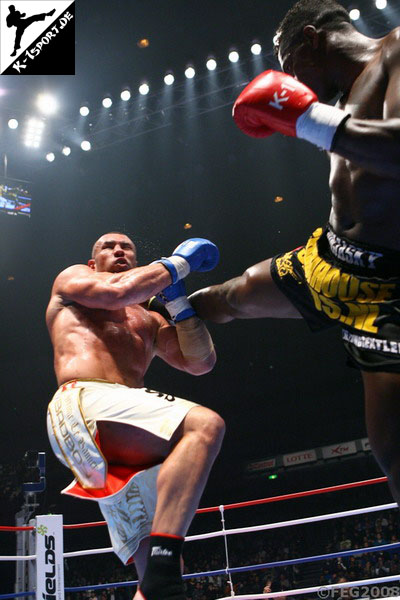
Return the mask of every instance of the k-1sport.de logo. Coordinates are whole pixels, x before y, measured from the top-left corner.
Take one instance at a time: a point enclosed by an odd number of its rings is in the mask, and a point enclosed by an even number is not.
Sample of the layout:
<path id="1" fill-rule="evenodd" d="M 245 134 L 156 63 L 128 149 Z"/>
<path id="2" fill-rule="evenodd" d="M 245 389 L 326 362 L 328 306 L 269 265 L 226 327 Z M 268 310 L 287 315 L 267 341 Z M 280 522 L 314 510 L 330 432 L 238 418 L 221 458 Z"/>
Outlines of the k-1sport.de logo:
<path id="1" fill-rule="evenodd" d="M 0 75 L 75 75 L 75 2 L 70 0 L 0 0 Z"/>

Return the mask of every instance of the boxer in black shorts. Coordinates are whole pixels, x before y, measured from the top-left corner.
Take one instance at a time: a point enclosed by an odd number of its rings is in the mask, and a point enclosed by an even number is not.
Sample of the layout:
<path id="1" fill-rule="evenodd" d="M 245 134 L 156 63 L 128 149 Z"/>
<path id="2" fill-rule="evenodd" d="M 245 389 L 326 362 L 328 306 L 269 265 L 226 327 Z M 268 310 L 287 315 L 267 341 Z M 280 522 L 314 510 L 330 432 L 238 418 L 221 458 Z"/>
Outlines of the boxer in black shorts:
<path id="1" fill-rule="evenodd" d="M 367 371 L 386 371 L 400 373 L 400 252 L 353 243 L 336 235 L 329 226 L 324 231 L 318 228 L 309 239 L 305 246 L 275 257 L 271 264 L 271 274 L 276 284 L 296 307 L 312 331 L 318 331 L 337 325 L 341 326 L 344 345 L 349 355 L 349 363 Z"/>
<path id="2" fill-rule="evenodd" d="M 200 316 L 222 323 L 238 318 L 305 318 L 312 330 L 341 325 L 344 344 L 352 362 L 361 369 L 364 383 L 367 429 L 374 455 L 387 476 L 395 500 L 400 501 L 400 141 L 400 27 L 379 39 L 368 38 L 355 29 L 345 8 L 335 0 L 299 0 L 291 8 L 279 26 L 274 40 L 275 50 L 283 72 L 269 70 L 261 74 L 242 91 L 234 106 L 233 115 L 236 123 L 248 136 L 268 137 L 277 132 L 304 139 L 329 153 L 331 168 L 329 183 L 332 197 L 328 229 L 317 229 L 303 247 L 250 267 L 239 277 L 192 294 L 191 301 Z M 327 103 L 339 96 L 335 107 Z"/>

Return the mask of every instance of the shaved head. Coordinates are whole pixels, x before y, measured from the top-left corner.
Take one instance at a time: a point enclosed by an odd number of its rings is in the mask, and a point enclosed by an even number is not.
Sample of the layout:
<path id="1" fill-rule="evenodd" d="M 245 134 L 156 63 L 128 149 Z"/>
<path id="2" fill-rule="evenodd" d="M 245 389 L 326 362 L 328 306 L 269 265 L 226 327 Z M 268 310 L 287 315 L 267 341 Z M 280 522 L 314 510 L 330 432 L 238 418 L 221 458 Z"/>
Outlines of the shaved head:
<path id="1" fill-rule="evenodd" d="M 137 267 L 136 248 L 134 243 L 126 234 L 119 232 L 109 232 L 101 236 L 94 244 L 92 250 L 92 257 L 88 262 L 88 266 L 96 271 L 119 272 Z"/>
<path id="2" fill-rule="evenodd" d="M 94 259 L 99 248 L 104 240 L 110 236 L 111 238 L 113 235 L 122 236 L 123 236 L 132 243 L 132 244 L 135 249 L 135 246 L 131 239 L 125 234 L 121 232 L 116 231 L 112 231 L 104 234 L 95 242 L 92 248 L 92 252 L 91 255 L 92 259 Z"/>

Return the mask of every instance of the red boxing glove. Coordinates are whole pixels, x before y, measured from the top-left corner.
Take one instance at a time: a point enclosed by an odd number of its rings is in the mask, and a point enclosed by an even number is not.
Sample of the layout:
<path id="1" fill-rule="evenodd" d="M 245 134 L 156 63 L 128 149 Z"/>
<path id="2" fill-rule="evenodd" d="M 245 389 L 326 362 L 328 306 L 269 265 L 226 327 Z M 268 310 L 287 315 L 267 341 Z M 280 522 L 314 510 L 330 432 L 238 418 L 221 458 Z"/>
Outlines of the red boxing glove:
<path id="1" fill-rule="evenodd" d="M 250 136 L 259 137 L 266 137 L 277 131 L 286 135 L 298 137 L 305 139 L 327 150 L 331 149 L 333 138 L 339 124 L 350 115 L 344 111 L 329 105 L 319 103 L 316 94 L 306 86 L 291 76 L 281 72 L 269 70 L 256 77 L 240 94 L 233 107 L 233 118 L 240 129 Z"/>

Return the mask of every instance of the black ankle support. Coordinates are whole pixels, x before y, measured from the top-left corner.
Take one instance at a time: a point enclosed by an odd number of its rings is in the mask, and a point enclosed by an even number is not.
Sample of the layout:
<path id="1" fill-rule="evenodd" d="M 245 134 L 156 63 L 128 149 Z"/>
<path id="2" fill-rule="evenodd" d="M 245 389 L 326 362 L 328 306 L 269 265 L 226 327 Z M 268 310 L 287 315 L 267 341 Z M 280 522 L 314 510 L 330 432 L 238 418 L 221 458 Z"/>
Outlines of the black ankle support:
<path id="1" fill-rule="evenodd" d="M 150 538 L 150 544 L 146 568 L 140 588 L 140 592 L 144 596 L 145 600 L 185 600 L 185 596 L 181 574 L 181 556 L 184 538 L 160 534 L 152 534 Z"/>

